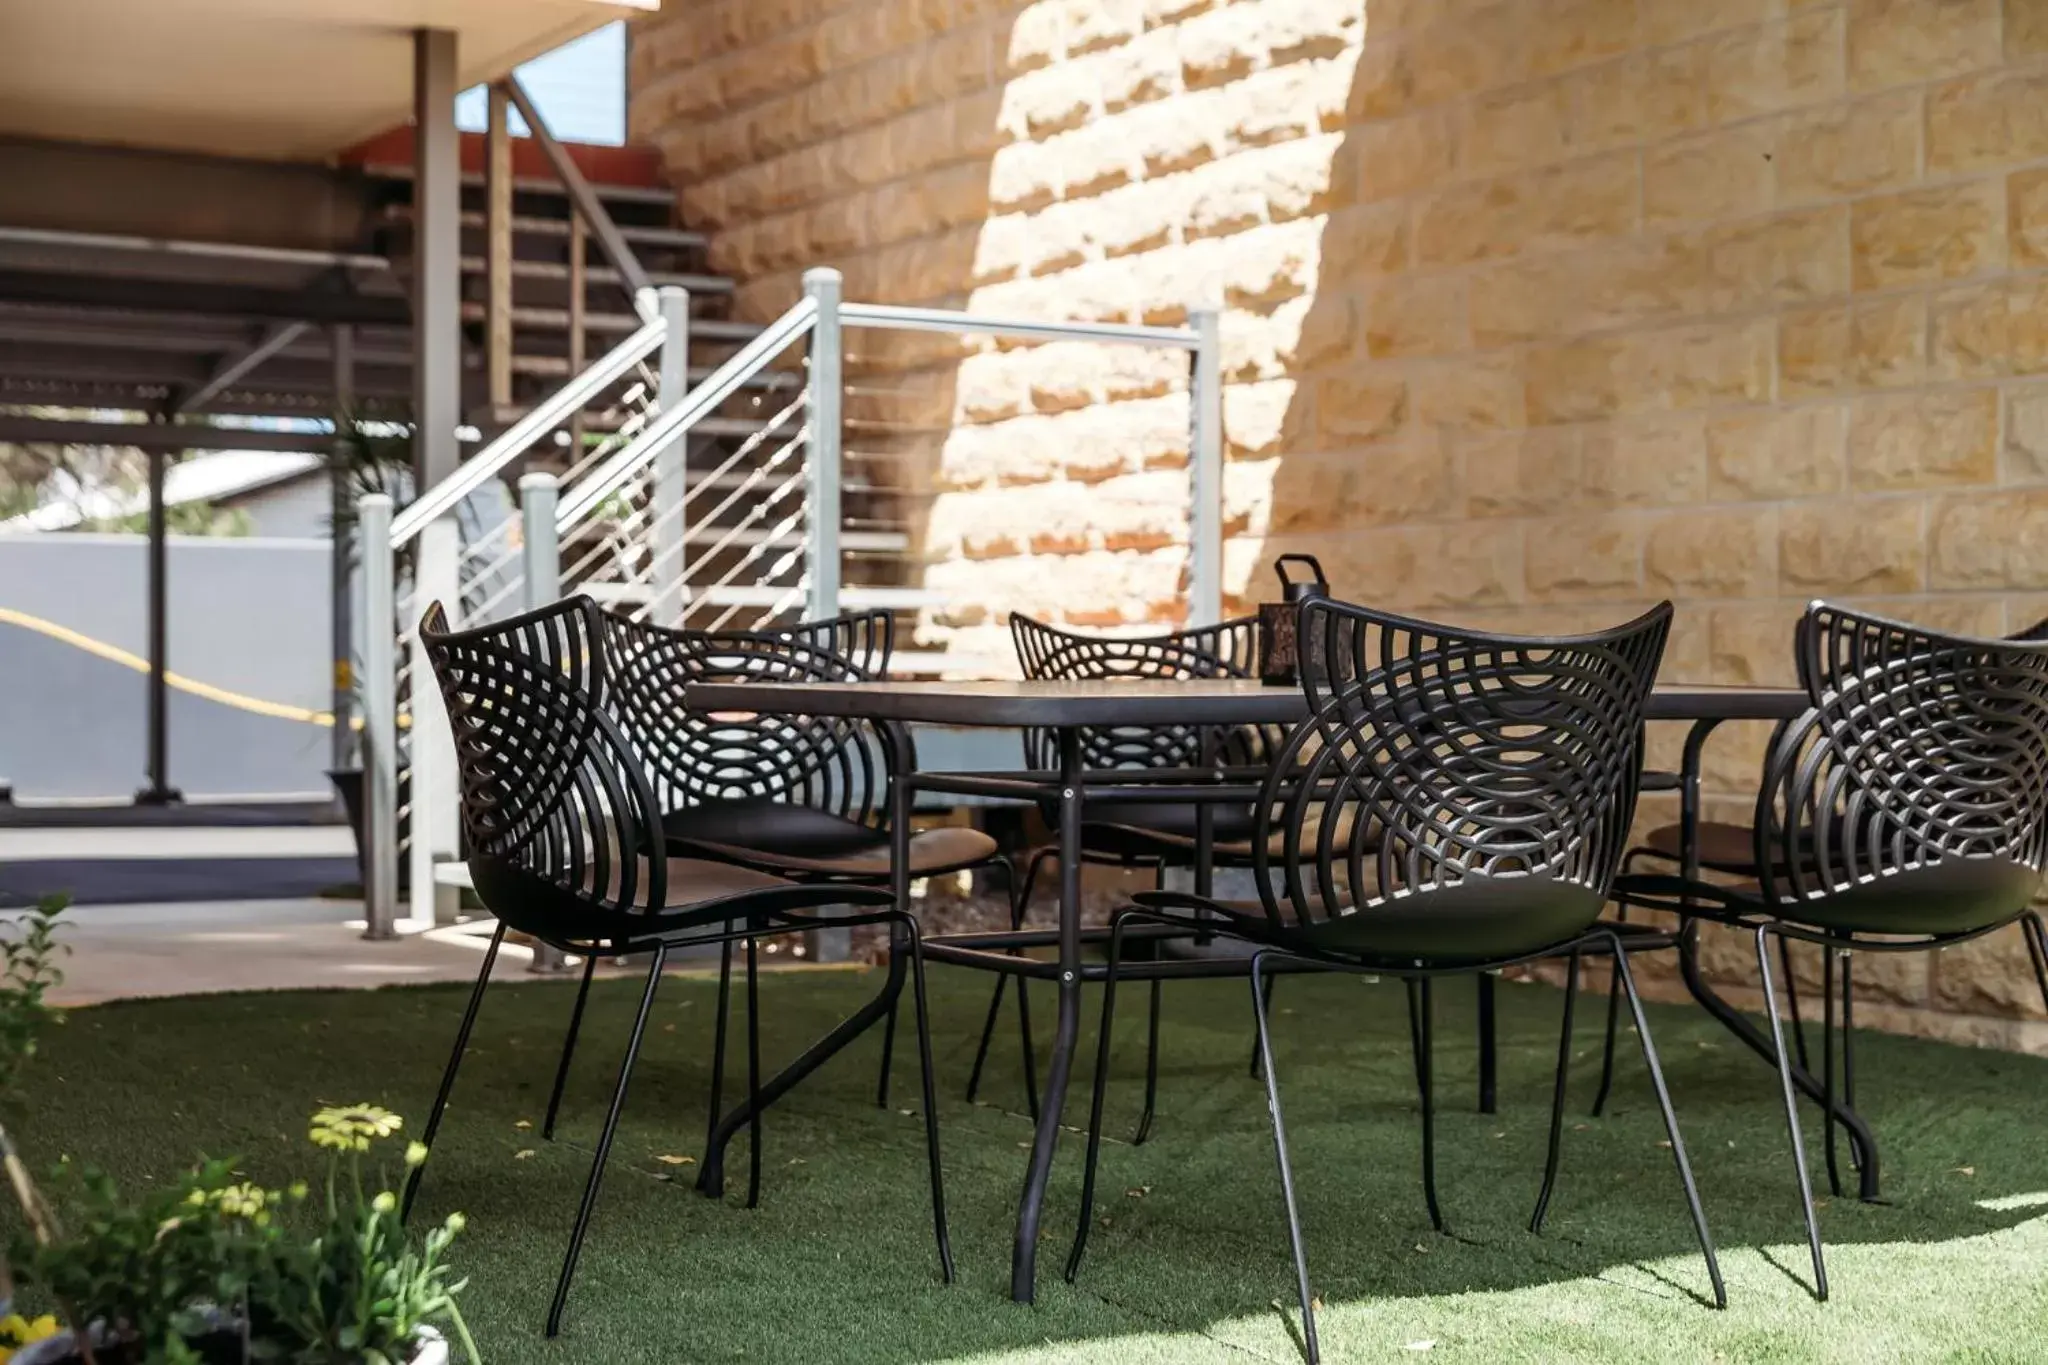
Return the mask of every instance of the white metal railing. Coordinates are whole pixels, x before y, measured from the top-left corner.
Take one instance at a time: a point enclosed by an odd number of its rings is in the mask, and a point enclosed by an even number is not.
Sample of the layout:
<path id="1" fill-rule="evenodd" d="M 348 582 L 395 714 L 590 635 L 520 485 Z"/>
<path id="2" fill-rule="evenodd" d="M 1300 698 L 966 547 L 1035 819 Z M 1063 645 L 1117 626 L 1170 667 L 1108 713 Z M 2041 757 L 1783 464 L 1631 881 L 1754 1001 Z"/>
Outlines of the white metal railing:
<path id="1" fill-rule="evenodd" d="M 1220 620 L 1222 435 L 1218 315 L 1214 309 L 1193 309 L 1187 328 L 986 317 L 952 310 L 841 302 L 838 271 L 806 272 L 802 299 L 694 387 L 687 385 L 688 299 L 664 289 L 651 321 L 393 520 L 388 499 L 364 500 L 366 622 L 392 621 L 389 633 L 370 629 L 363 690 L 372 773 L 370 916 L 373 933 L 395 922 L 398 802 L 396 775 L 410 747 L 413 837 L 408 848 L 414 920 L 432 915 L 436 864 L 455 855 L 453 757 L 439 703 L 412 630 L 425 603 L 439 597 L 466 625 L 547 603 L 567 587 L 661 623 L 745 624 L 866 607 L 918 610 L 931 595 L 916 587 L 844 584 L 841 571 L 846 550 L 909 548 L 904 533 L 842 526 L 844 328 L 949 333 L 1030 342 L 1094 342 L 1188 352 L 1188 621 L 1200 625 Z M 575 453 L 560 481 L 540 473 L 522 477 L 518 536 L 509 522 L 459 544 L 451 512 L 533 446 L 623 382 L 622 413 L 611 436 Z M 742 438 L 686 469 L 691 437 L 713 434 Z M 413 598 L 401 604 L 394 555 L 411 547 Z M 410 696 L 409 725 L 398 716 Z"/>

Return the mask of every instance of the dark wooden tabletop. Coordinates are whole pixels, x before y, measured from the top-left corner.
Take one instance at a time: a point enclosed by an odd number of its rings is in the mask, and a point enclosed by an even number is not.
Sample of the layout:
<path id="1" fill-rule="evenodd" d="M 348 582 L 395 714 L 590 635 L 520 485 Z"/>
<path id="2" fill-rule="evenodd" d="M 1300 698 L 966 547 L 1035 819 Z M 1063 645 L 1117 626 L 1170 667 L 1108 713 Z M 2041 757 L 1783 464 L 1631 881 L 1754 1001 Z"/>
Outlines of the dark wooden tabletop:
<path id="1" fill-rule="evenodd" d="M 687 686 L 684 705 L 699 711 L 782 712 L 958 726 L 1027 727 L 1163 725 L 1291 724 L 1307 716 L 1307 704 L 1300 688 L 1269 686 L 1245 679 L 1158 680 L 1153 679 L 1077 681 L 968 681 L 768 683 L 700 683 Z M 1646 710 L 1650 720 L 1781 720 L 1801 714 L 1808 701 L 1799 689 L 1673 684 L 1657 686 Z"/>

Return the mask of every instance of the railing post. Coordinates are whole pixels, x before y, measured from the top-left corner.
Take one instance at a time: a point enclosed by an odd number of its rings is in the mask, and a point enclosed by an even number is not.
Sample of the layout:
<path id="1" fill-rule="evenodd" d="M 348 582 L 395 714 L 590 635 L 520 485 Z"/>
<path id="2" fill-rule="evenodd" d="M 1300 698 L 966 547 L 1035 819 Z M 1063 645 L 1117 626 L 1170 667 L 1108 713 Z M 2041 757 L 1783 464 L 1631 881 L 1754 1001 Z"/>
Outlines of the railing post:
<path id="1" fill-rule="evenodd" d="M 1222 515 L 1224 462 L 1219 309 L 1211 305 L 1191 310 L 1190 321 L 1197 338 L 1192 356 L 1190 474 L 1190 564 L 1188 625 L 1197 627 L 1215 624 L 1222 619 Z"/>
<path id="2" fill-rule="evenodd" d="M 374 492 L 358 499 L 356 525 L 362 575 L 364 647 L 359 693 L 364 725 L 362 753 L 364 820 L 363 876 L 367 939 L 387 939 L 396 935 L 398 827 L 396 718 L 395 567 L 390 537 L 393 503 L 389 495 Z"/>
<path id="3" fill-rule="evenodd" d="M 679 433 L 653 460 L 652 550 L 653 566 L 650 618 L 661 626 L 680 626 L 684 615 L 684 568 L 687 561 L 686 478 L 687 436 Z M 688 388 L 690 298 L 685 288 L 664 285 L 658 292 L 658 312 L 664 326 L 656 410 L 668 411 L 683 400 Z"/>
<path id="4" fill-rule="evenodd" d="M 410 802 L 409 893 L 412 931 L 423 931 L 455 918 L 459 907 L 457 888 L 436 881 L 436 865 L 457 858 L 459 841 L 459 810 L 452 733 L 433 672 L 419 639 L 416 619 L 403 623 L 410 664 Z M 453 513 L 433 520 L 421 529 L 416 546 L 414 608 L 419 616 L 435 601 L 443 603 L 453 624 L 460 624 L 462 606 L 459 579 L 459 527 Z"/>
<path id="5" fill-rule="evenodd" d="M 555 528 L 558 491 L 555 475 L 539 472 L 522 475 L 518 485 L 524 537 L 522 550 L 525 609 L 531 611 L 549 605 L 560 598 L 559 544 Z M 567 964 L 561 951 L 537 940 L 529 971 L 542 974 L 561 972 Z"/>
<path id="6" fill-rule="evenodd" d="M 803 274 L 803 289 L 818 305 L 810 342 L 807 402 L 809 445 L 806 469 L 808 617 L 815 620 L 838 615 L 840 594 L 842 341 L 840 310 L 843 277 L 835 268 L 815 268 Z"/>

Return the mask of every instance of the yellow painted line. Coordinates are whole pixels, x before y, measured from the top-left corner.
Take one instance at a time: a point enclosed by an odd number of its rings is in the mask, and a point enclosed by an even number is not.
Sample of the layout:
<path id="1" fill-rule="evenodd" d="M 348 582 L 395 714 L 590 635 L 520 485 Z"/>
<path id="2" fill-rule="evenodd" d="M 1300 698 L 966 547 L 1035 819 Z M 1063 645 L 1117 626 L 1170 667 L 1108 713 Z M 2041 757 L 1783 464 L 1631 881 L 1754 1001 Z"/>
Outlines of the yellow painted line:
<path id="1" fill-rule="evenodd" d="M 333 713 L 252 697 L 166 670 L 166 685 L 189 694 L 250 713 L 332 729 L 334 722 Z M 146 674 L 151 670 L 147 659 L 53 622 L 13 609 L 0 607 L 0 624 L 9 624 L 30 630 L 104 660 Z M 354 717 L 351 728 L 361 729 L 362 720 Z M 409 722 L 409 717 L 400 716 L 401 727 Z"/>

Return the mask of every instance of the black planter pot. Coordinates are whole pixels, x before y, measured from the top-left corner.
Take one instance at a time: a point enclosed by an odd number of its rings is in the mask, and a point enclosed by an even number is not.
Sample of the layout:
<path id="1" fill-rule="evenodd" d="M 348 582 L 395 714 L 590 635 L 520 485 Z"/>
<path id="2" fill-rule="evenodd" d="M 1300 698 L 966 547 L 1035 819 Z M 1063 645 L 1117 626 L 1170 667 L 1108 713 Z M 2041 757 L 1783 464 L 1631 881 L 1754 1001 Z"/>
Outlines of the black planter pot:
<path id="1" fill-rule="evenodd" d="M 365 773 L 359 768 L 327 770 L 327 775 L 343 805 L 346 818 L 353 835 L 356 851 L 359 880 L 367 886 L 365 807 Z M 409 821 L 403 800 L 404 780 L 401 774 L 401 792 L 398 839 L 402 843 L 409 835 Z M 398 888 L 402 893 L 409 888 L 408 860 L 400 859 L 398 870 Z"/>

